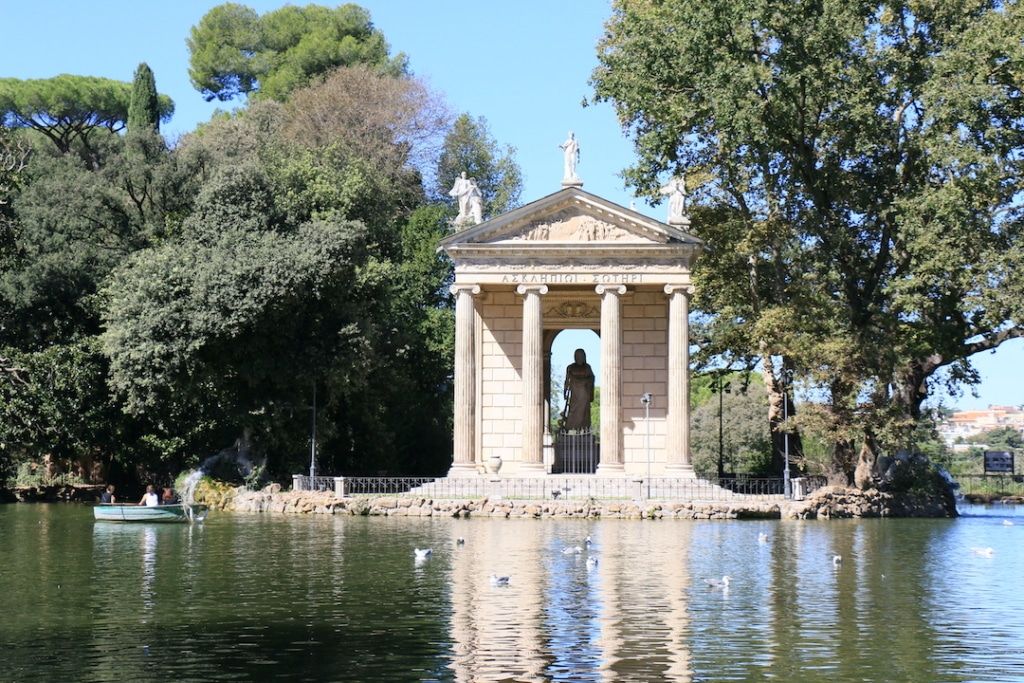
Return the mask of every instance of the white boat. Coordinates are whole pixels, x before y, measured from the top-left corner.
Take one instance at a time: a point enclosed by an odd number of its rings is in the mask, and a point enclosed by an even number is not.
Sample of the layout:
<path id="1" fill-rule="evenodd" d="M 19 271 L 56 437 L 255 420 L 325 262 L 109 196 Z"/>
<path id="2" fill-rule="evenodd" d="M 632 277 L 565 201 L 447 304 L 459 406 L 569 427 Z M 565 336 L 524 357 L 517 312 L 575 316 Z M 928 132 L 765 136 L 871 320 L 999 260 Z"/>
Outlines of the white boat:
<path id="1" fill-rule="evenodd" d="M 100 521 L 163 523 L 174 522 L 178 523 L 203 520 L 208 510 L 207 506 L 203 505 L 170 504 L 154 506 L 149 506 L 133 504 L 117 504 L 99 503 L 94 508 L 94 519 Z"/>

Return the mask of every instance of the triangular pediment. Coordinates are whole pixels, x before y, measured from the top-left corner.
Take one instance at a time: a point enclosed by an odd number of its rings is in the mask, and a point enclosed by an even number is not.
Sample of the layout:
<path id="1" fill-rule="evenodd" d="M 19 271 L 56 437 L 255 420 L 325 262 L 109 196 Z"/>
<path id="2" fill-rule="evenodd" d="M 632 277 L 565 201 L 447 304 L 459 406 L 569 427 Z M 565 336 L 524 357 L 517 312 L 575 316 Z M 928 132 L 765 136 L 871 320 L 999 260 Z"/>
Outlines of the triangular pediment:
<path id="1" fill-rule="evenodd" d="M 534 246 L 577 245 L 581 248 L 618 245 L 625 246 L 687 245 L 700 248 L 702 241 L 675 226 L 670 226 L 575 187 L 570 187 L 497 217 L 453 234 L 441 241 L 440 247 L 444 249 L 479 246 L 518 248 Z"/>

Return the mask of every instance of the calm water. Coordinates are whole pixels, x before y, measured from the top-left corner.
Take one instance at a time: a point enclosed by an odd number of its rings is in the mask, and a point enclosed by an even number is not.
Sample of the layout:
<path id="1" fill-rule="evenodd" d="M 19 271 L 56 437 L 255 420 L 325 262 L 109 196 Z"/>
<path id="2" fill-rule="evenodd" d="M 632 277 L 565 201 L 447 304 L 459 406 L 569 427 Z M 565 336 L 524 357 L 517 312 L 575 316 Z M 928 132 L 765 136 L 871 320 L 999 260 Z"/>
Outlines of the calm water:
<path id="1" fill-rule="evenodd" d="M 1024 681 L 1024 510 L 972 507 L 963 519 L 807 522 L 694 522 L 437 520 L 216 514 L 199 527 L 94 523 L 88 506 L 0 504 L 0 681 L 258 680 L 653 681 L 779 680 L 784 681 Z M 433 559 L 415 567 L 413 547 L 433 547 Z M 563 554 L 563 547 L 579 545 L 588 534 L 594 539 L 590 552 Z M 704 579 L 731 575 L 730 590 L 710 589 Z M 511 575 L 508 587 L 490 586 L 492 572 Z M 992 547 L 992 558 L 976 554 L 971 547 Z M 587 556 L 597 557 L 598 567 L 588 572 Z M 832 554 L 845 558 L 834 569 Z"/>

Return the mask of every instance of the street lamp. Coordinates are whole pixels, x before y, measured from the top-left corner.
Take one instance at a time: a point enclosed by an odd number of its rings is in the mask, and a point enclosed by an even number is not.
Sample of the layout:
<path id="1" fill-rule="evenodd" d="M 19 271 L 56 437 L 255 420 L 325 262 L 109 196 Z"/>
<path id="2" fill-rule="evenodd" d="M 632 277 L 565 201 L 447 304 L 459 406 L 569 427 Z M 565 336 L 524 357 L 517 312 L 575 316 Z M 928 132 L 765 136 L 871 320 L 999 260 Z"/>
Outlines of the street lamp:
<path id="1" fill-rule="evenodd" d="M 730 383 L 723 381 L 724 375 L 730 370 L 718 370 L 716 374 L 717 386 L 717 392 L 719 396 L 719 431 L 718 476 L 719 480 L 724 479 L 724 437 L 723 416 L 724 412 L 723 405 L 723 393 L 730 391 Z"/>
<path id="2" fill-rule="evenodd" d="M 317 409 L 316 384 L 314 381 L 313 391 L 312 414 L 311 437 L 311 449 L 310 474 L 310 486 L 314 487 L 313 479 L 316 473 L 316 417 Z"/>
<path id="3" fill-rule="evenodd" d="M 788 500 L 792 499 L 792 494 L 790 477 L 789 454 L 789 430 L 787 424 L 784 433 L 784 470 L 783 474 L 784 492 L 784 499 Z M 783 368 L 782 374 L 783 384 L 783 399 L 784 425 L 788 420 L 788 408 L 789 398 L 788 393 L 792 378 L 790 369 Z"/>
<path id="4" fill-rule="evenodd" d="M 648 392 L 641 395 L 641 402 L 645 410 L 645 421 L 646 425 L 645 444 L 647 459 L 647 498 L 650 499 L 651 482 L 651 460 L 650 437 L 650 408 L 653 398 L 652 394 Z"/>

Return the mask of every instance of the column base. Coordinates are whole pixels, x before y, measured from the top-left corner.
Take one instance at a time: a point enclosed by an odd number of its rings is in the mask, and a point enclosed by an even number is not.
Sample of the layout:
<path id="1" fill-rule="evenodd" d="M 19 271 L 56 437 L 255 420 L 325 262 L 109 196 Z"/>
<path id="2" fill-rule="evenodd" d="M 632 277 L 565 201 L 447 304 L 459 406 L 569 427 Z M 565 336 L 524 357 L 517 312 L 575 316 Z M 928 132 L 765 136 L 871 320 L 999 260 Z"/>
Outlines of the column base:
<path id="1" fill-rule="evenodd" d="M 598 476 L 604 476 L 619 477 L 624 476 L 625 472 L 623 463 L 599 463 L 595 473 Z"/>
<path id="2" fill-rule="evenodd" d="M 478 466 L 474 463 L 453 463 L 446 476 L 450 478 L 457 478 L 474 477 L 479 476 Z"/>
<path id="3" fill-rule="evenodd" d="M 526 463 L 519 463 L 517 470 L 517 474 L 524 476 L 546 476 L 546 469 L 543 462 L 528 462 Z"/>
<path id="4" fill-rule="evenodd" d="M 669 464 L 665 466 L 664 475 L 666 477 L 692 479 L 696 479 L 696 474 L 691 464 Z"/>

